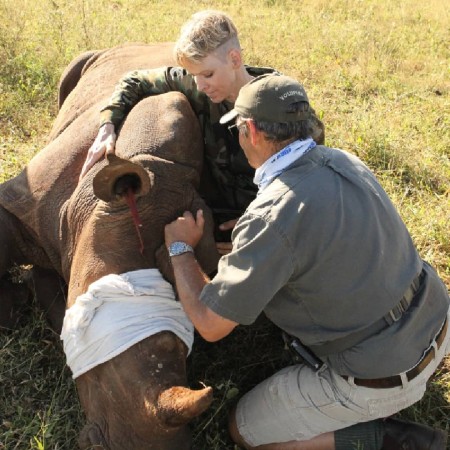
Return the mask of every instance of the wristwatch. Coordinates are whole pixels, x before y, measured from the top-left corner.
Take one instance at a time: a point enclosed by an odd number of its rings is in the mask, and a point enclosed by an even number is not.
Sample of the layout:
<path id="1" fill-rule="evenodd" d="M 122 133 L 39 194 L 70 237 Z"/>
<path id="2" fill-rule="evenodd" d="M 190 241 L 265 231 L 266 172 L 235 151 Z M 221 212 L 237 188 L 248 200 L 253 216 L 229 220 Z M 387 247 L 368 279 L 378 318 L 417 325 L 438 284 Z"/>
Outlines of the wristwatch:
<path id="1" fill-rule="evenodd" d="M 168 248 L 170 257 L 176 256 L 189 252 L 194 253 L 194 251 L 193 247 L 184 242 L 180 241 L 176 241 L 172 243 L 171 243 Z"/>

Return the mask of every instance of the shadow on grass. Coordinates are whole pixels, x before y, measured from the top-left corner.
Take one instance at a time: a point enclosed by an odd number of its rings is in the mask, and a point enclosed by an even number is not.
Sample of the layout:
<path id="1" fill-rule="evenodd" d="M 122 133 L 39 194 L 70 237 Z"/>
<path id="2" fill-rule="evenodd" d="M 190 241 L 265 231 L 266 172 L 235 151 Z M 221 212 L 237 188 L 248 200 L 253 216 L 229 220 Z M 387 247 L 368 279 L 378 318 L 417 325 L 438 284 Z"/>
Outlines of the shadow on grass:
<path id="1" fill-rule="evenodd" d="M 12 331 L 0 331 L 0 450 L 46 449 L 51 450 L 73 450 L 77 448 L 76 439 L 84 423 L 84 418 L 80 408 L 74 382 L 67 367 L 59 338 L 47 325 L 40 312 L 35 306 L 27 306 L 17 328 Z M 192 423 L 194 441 L 192 450 L 232 450 L 236 448 L 228 436 L 227 425 L 228 411 L 243 394 L 260 382 L 291 363 L 290 355 L 285 349 L 278 329 L 262 316 L 253 326 L 239 327 L 228 337 L 217 343 L 208 343 L 196 335 L 193 354 L 188 359 L 188 377 L 191 387 L 197 388 L 204 384 L 214 387 L 214 401 L 210 409 Z M 402 412 L 399 416 L 448 430 L 450 379 L 450 357 L 441 366 L 431 381 L 425 397 L 418 403 Z"/>

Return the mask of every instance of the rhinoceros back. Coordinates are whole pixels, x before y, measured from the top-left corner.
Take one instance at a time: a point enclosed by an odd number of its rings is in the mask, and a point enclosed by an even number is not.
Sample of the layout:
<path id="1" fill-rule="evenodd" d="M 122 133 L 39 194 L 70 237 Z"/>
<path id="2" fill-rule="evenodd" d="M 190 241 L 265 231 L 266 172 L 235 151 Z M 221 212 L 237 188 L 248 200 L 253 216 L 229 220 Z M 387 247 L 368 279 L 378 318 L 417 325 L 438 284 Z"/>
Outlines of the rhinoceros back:
<path id="1" fill-rule="evenodd" d="M 99 115 L 100 110 L 111 96 L 116 85 L 122 76 L 131 70 L 146 69 L 174 65 L 174 60 L 172 55 L 173 43 L 163 43 L 151 45 L 139 44 L 128 44 L 97 52 L 87 59 L 83 69 L 79 68 L 71 73 L 62 76 L 81 77 L 75 84 L 74 80 L 61 79 L 60 86 L 65 83 L 75 87 L 66 97 L 50 134 L 50 140 L 55 138 L 73 121 L 91 107 L 96 106 Z M 99 123 L 99 116 L 96 120 L 96 127 Z"/>

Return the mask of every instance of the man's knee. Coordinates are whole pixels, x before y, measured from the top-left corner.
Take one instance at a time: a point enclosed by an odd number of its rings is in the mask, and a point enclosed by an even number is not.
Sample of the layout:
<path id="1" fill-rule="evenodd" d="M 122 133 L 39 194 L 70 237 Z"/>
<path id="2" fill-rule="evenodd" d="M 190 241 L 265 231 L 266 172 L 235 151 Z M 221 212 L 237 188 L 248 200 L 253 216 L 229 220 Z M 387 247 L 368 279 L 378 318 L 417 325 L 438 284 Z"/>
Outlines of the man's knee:
<path id="1" fill-rule="evenodd" d="M 230 411 L 229 413 L 228 422 L 229 433 L 233 442 L 234 442 L 239 446 L 248 450 L 252 448 L 252 447 L 247 444 L 242 437 L 239 432 L 236 419 L 236 413 L 237 403 Z"/>

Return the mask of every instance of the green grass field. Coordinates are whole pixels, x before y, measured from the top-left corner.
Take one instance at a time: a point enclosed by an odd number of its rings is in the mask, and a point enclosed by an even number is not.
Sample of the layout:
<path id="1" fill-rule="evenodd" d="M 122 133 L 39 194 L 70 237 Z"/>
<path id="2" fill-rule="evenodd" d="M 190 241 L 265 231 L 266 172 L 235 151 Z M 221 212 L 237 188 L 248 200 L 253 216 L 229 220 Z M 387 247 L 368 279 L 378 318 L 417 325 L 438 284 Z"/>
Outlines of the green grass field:
<path id="1" fill-rule="evenodd" d="M 195 11 L 208 8 L 223 9 L 233 17 L 240 31 L 246 59 L 249 64 L 271 66 L 303 82 L 314 107 L 325 123 L 328 145 L 349 150 L 366 162 L 376 174 L 398 208 L 423 258 L 435 266 L 449 288 L 450 284 L 450 64 L 450 11 L 445 0 L 418 2 L 414 0 L 231 0 L 225 1 L 93 0 L 0 0 L 0 182 L 15 176 L 46 143 L 47 134 L 57 113 L 57 85 L 60 74 L 73 57 L 88 49 L 99 49 L 126 42 L 158 42 L 175 40 L 182 23 Z M 50 329 L 33 302 L 24 309 L 18 328 L 12 331 L 0 331 L 0 450 L 76 449 L 76 438 L 84 420 L 69 371 L 66 367 L 59 338 Z M 193 423 L 194 450 L 225 450 L 234 448 L 226 432 L 226 413 L 238 396 L 288 362 L 281 340 L 271 325 L 263 321 L 251 327 L 242 327 L 218 344 L 209 344 L 198 338 L 189 361 L 189 381 L 194 388 L 203 383 L 215 387 L 215 398 L 212 408 Z M 450 430 L 450 359 L 446 360 L 436 374 L 423 401 L 402 412 L 402 416 Z"/>

